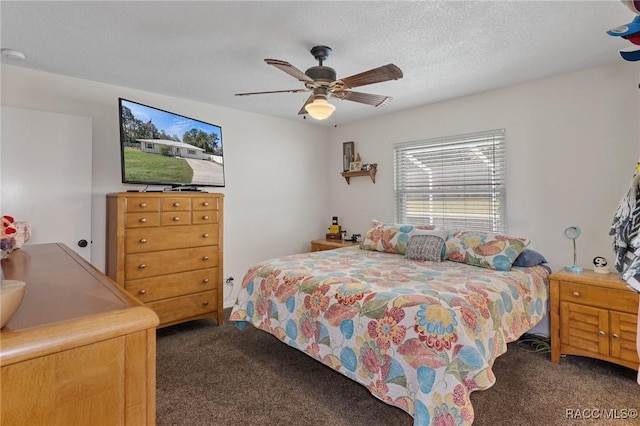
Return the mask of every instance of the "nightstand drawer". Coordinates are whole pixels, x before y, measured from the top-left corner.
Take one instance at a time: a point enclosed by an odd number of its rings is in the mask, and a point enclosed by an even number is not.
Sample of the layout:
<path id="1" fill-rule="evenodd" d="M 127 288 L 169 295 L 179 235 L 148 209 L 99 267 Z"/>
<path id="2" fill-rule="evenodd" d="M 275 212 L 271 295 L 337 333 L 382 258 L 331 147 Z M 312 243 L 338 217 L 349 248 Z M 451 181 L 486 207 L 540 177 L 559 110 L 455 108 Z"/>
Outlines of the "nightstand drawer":
<path id="1" fill-rule="evenodd" d="M 560 284 L 560 300 L 575 303 L 585 304 L 592 306 L 637 314 L 638 310 L 638 296 L 630 292 L 613 289 L 609 289 L 605 287 L 597 287 L 583 284 L 561 281 Z"/>
<path id="2" fill-rule="evenodd" d="M 324 239 L 320 240 L 311 240 L 311 251 L 321 251 L 330 250 L 334 249 L 358 245 L 361 243 L 352 241 L 342 240 L 331 240 Z"/>

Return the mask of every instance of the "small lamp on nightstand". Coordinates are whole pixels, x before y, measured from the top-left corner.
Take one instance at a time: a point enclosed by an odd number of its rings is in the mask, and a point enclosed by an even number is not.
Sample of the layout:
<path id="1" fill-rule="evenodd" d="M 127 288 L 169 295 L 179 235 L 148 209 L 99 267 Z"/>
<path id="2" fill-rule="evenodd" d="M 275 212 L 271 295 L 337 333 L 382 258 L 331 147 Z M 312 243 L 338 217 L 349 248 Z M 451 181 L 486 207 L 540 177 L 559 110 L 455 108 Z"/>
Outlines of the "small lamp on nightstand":
<path id="1" fill-rule="evenodd" d="M 576 244 L 575 240 L 581 235 L 581 229 L 576 226 L 565 228 L 564 233 L 565 237 L 571 239 L 573 243 L 573 265 L 564 266 L 566 270 L 572 272 L 582 272 L 583 268 L 577 265 Z"/>

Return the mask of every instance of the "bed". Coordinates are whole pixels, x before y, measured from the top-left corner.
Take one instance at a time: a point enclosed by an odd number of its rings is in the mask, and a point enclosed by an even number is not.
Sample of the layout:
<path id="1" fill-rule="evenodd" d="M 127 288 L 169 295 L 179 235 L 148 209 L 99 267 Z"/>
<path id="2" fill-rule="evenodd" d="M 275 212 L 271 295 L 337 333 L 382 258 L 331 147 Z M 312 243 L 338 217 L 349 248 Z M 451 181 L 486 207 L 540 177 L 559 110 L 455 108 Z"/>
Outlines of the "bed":
<path id="1" fill-rule="evenodd" d="M 507 343 L 515 340 L 535 326 L 547 312 L 549 269 L 543 265 L 522 267 L 512 266 L 507 272 L 460 262 L 411 260 L 400 254 L 354 247 L 286 256 L 261 263 L 251 268 L 245 276 L 230 318 L 240 329 L 252 324 L 364 386 L 376 397 L 384 402 L 402 409 L 413 416 L 415 425 L 444 424 L 467 425 L 473 423 L 474 413 L 470 400 L 470 392 L 490 388 L 495 382 L 492 366 L 496 358 L 507 351 Z"/>

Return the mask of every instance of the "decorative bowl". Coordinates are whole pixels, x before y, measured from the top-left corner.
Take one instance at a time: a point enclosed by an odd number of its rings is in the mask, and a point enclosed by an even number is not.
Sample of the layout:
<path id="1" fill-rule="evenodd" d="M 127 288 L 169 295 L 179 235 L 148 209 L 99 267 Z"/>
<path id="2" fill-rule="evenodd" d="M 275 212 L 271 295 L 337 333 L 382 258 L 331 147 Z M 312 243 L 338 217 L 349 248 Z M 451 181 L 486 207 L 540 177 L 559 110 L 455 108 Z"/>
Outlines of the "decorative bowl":
<path id="1" fill-rule="evenodd" d="M 25 291 L 26 284 L 24 281 L 14 280 L 2 280 L 0 287 L 0 315 L 1 319 L 0 328 L 3 328 L 10 319 L 15 313 L 21 304 Z"/>

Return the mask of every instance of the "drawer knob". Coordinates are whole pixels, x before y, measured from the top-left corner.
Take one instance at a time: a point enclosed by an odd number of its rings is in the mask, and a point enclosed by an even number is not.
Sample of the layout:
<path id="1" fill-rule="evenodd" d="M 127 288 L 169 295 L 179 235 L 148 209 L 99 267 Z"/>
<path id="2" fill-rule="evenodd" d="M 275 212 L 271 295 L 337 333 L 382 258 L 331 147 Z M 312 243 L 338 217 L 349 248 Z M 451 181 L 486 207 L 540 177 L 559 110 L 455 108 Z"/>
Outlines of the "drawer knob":
<path id="1" fill-rule="evenodd" d="M 207 202 L 203 202 L 203 206 L 207 207 L 208 205 L 209 207 L 209 203 Z"/>
<path id="2" fill-rule="evenodd" d="M 613 333 L 612 336 L 613 338 L 618 339 L 619 337 L 619 335 L 615 333 Z"/>
<path id="3" fill-rule="evenodd" d="M 146 294 L 147 290 L 146 292 L 146 289 L 141 289 L 140 291 L 139 289 L 139 294 L 142 295 Z"/>
<path id="4" fill-rule="evenodd" d="M 144 244 L 147 243 L 147 239 L 146 238 L 142 238 L 140 241 L 140 243 Z"/>
<path id="5" fill-rule="evenodd" d="M 209 282 L 209 280 L 210 279 L 207 278 L 203 279 L 203 283 L 206 284 L 210 283 Z"/>
<path id="6" fill-rule="evenodd" d="M 141 204 L 140 202 L 140 206 L 141 208 L 145 208 L 147 207 L 147 203 L 146 202 L 142 202 Z"/>
<path id="7" fill-rule="evenodd" d="M 180 203 L 178 202 L 176 202 L 172 205 L 175 207 L 180 207 Z"/>
<path id="8" fill-rule="evenodd" d="M 209 220 L 209 216 L 205 215 L 204 217 L 203 215 L 203 220 Z"/>
<path id="9" fill-rule="evenodd" d="M 147 222 L 147 218 L 141 218 L 140 221 L 141 223 L 145 223 Z"/>
<path id="10" fill-rule="evenodd" d="M 573 296 L 576 297 L 580 297 L 580 293 L 576 291 L 577 292 L 573 292 Z"/>
<path id="11" fill-rule="evenodd" d="M 146 267 L 146 265 L 144 264 L 142 264 L 138 267 L 141 269 L 145 269 Z"/>
<path id="12" fill-rule="evenodd" d="M 203 259 L 204 261 L 208 261 L 209 260 L 209 256 L 204 256 Z"/>
<path id="13" fill-rule="evenodd" d="M 177 221 L 176 222 L 180 220 L 180 217 L 175 217 L 174 216 L 173 221 Z"/>
<path id="14" fill-rule="evenodd" d="M 599 335 L 604 336 L 606 335 L 605 331 L 601 330 L 598 331 Z"/>
<path id="15" fill-rule="evenodd" d="M 208 301 L 204 301 L 202 304 L 204 306 L 206 306 L 210 303 Z"/>
<path id="16" fill-rule="evenodd" d="M 209 236 L 208 232 L 207 234 L 206 232 L 204 235 L 203 233 L 203 238 L 208 238 Z"/>

